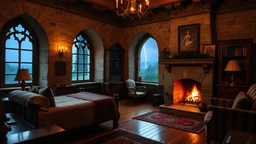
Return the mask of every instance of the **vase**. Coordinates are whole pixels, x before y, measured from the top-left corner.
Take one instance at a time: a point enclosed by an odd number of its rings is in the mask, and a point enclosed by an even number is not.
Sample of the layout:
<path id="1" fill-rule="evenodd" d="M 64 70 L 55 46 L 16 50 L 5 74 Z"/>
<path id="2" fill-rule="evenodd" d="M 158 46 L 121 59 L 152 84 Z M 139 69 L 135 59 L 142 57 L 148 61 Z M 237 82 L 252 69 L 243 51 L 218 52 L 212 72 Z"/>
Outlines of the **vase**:
<path id="1" fill-rule="evenodd" d="M 138 78 L 139 83 L 141 83 L 142 79 L 142 77 L 140 75 Z"/>

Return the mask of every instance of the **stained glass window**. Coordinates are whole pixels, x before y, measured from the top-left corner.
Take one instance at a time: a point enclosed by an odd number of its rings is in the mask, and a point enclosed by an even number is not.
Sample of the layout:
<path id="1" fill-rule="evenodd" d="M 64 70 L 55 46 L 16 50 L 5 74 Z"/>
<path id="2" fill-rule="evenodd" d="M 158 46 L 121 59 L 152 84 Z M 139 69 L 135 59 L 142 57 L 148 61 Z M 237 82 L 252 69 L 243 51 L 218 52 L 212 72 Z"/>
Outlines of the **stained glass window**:
<path id="1" fill-rule="evenodd" d="M 83 33 L 80 33 L 74 40 L 74 42 L 72 46 L 72 81 L 86 81 L 90 80 L 90 75 L 91 69 L 90 71 L 91 63 L 90 58 L 91 56 L 90 47 L 87 41 L 85 35 L 84 37 Z"/>
<path id="2" fill-rule="evenodd" d="M 32 79 L 33 71 L 33 48 L 34 46 L 32 40 L 33 42 L 33 38 L 31 34 L 31 33 L 25 26 L 20 23 L 17 24 L 10 27 L 5 36 L 5 79 L 4 84 L 18 84 L 18 81 L 14 81 L 18 68 L 19 69 L 25 68 L 29 70 Z M 26 81 L 26 83 L 32 83 L 32 80 L 28 80 L 30 81 Z"/>

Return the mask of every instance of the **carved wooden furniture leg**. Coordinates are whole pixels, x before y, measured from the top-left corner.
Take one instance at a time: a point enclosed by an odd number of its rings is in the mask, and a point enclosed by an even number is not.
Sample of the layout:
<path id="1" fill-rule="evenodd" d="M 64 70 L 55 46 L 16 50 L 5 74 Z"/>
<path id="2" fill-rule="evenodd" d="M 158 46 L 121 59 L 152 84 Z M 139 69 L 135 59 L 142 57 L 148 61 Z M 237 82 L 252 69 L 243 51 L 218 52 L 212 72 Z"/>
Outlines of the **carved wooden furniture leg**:
<path id="1" fill-rule="evenodd" d="M 119 105 L 118 107 L 119 103 L 119 95 L 118 94 L 114 94 L 113 97 L 113 98 L 117 105 L 117 118 L 113 120 L 113 128 L 117 128 L 119 125 L 118 120 L 119 122 L 120 116 L 120 114 L 118 109 Z"/>

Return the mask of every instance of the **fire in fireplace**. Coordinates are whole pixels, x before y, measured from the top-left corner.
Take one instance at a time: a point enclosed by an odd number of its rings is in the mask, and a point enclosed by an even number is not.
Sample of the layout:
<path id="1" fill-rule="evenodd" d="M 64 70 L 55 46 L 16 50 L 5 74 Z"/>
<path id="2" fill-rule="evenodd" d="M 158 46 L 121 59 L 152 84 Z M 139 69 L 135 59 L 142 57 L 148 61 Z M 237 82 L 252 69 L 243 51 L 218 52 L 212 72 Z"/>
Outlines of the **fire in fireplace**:
<path id="1" fill-rule="evenodd" d="M 195 80 L 189 79 L 183 78 L 185 79 L 181 79 L 174 81 L 173 82 L 173 104 L 183 103 L 198 104 L 200 103 L 202 99 L 201 96 L 201 84 Z"/>
<path id="2" fill-rule="evenodd" d="M 198 105 L 201 101 L 201 97 L 199 92 L 196 86 L 197 85 L 193 85 L 192 91 L 189 93 L 192 93 L 187 96 L 185 96 L 185 102 L 190 103 L 198 103 Z"/>

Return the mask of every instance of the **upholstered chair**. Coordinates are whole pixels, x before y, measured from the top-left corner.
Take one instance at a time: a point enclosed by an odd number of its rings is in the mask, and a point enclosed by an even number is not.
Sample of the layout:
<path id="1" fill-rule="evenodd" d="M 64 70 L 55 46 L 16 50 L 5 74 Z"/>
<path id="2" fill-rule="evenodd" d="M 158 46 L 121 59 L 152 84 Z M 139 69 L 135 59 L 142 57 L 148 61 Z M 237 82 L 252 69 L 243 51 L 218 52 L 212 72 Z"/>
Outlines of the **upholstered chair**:
<path id="1" fill-rule="evenodd" d="M 136 102 L 137 100 L 137 99 L 141 97 L 145 97 L 146 95 L 146 87 L 144 86 L 136 86 L 136 85 L 135 81 L 131 79 L 127 79 L 126 81 L 126 85 L 128 90 L 128 97 L 132 97 L 135 98 Z"/>
<path id="2" fill-rule="evenodd" d="M 241 92 L 236 96 L 235 100 L 219 98 L 211 98 L 212 103 L 213 104 L 208 106 L 208 111 L 205 117 L 205 124 L 207 140 L 207 143 L 210 144 L 210 141 L 213 141 L 221 143 L 224 139 L 229 129 L 230 130 L 234 130 L 239 131 L 256 134 L 256 83 L 251 86 L 250 87 L 246 93 L 245 92 Z"/>

